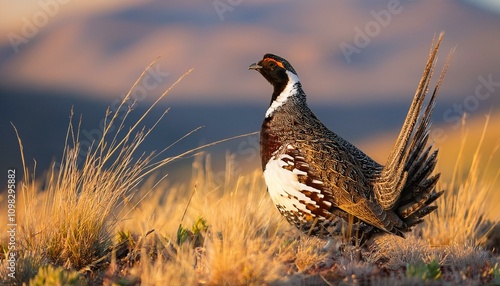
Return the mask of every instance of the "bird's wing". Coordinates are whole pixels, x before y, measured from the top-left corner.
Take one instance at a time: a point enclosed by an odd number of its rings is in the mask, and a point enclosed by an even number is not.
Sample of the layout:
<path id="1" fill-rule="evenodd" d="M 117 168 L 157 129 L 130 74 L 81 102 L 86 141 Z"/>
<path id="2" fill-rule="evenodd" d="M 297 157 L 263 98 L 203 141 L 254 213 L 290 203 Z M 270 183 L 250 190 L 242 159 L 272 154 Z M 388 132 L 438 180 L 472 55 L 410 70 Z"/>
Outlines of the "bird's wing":
<path id="1" fill-rule="evenodd" d="M 309 141 L 306 142 L 296 141 L 294 147 L 289 149 L 288 154 L 296 158 L 300 158 L 302 165 L 307 166 L 306 174 L 314 178 L 315 182 L 321 182 L 322 191 L 326 198 L 330 199 L 333 206 L 346 212 L 363 221 L 384 231 L 402 235 L 399 229 L 405 229 L 404 224 L 394 212 L 386 212 L 370 195 L 370 183 L 359 166 L 360 162 L 346 147 L 341 144 L 344 140 L 332 133 L 325 137 L 318 135 L 313 137 L 321 138 L 313 142 Z"/>

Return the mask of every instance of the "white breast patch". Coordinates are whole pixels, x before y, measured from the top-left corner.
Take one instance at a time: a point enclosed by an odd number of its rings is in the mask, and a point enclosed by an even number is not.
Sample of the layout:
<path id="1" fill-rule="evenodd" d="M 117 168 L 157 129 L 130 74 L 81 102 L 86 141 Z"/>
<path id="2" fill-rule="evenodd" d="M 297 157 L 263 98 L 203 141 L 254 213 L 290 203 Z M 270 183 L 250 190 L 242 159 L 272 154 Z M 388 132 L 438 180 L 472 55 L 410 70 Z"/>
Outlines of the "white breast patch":
<path id="1" fill-rule="evenodd" d="M 308 205 L 318 207 L 315 201 L 306 196 L 302 191 L 306 191 L 318 193 L 318 197 L 322 198 L 324 197 L 320 190 L 319 190 L 298 181 L 298 175 L 306 175 L 306 173 L 297 169 L 292 169 L 292 172 L 282 167 L 289 165 L 293 167 L 294 163 L 293 159 L 290 155 L 282 154 L 277 156 L 273 156 L 271 160 L 265 166 L 264 176 L 268 189 L 270 195 L 275 205 L 280 206 L 288 211 L 299 212 L 306 214 L 312 214 L 310 210 L 305 206 Z M 294 148 L 287 145 L 287 148 Z M 299 219 L 303 219 L 300 216 Z M 280 152 L 281 149 L 277 151 Z"/>

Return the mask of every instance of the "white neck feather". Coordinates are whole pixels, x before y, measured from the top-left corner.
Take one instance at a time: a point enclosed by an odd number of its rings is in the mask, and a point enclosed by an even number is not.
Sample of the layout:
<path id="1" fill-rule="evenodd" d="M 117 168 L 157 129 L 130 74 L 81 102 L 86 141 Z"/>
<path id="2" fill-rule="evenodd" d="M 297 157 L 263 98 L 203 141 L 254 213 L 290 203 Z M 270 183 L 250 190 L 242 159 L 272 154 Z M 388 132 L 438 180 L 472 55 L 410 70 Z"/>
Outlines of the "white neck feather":
<path id="1" fill-rule="evenodd" d="M 276 109 L 283 105 L 288 99 L 290 97 L 297 93 L 297 85 L 300 81 L 298 76 L 293 73 L 289 71 L 286 71 L 287 75 L 288 75 L 289 81 L 282 92 L 280 94 L 271 104 L 266 113 L 265 117 L 267 118 L 271 116 L 273 116 L 272 115 Z"/>

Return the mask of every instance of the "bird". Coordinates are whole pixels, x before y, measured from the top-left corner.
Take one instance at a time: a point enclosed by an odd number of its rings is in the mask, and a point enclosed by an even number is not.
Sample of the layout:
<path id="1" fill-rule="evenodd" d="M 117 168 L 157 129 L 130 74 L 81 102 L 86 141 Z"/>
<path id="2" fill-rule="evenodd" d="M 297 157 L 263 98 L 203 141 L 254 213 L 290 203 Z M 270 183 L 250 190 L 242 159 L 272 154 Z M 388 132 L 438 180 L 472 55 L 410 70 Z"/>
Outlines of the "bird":
<path id="1" fill-rule="evenodd" d="M 265 54 L 263 59 L 249 66 L 249 70 L 256 70 L 273 86 L 271 100 L 261 127 L 260 136 L 260 151 L 263 174 L 269 195 L 276 207 L 286 220 L 307 235 L 322 237 L 345 235 L 346 225 L 350 224 L 352 233 L 348 235 L 352 241 L 365 241 L 377 234 L 387 233 L 402 237 L 438 207 L 432 204 L 443 194 L 443 190 L 438 191 L 436 187 L 440 174 L 433 174 L 437 161 L 438 152 L 429 141 L 431 117 L 437 96 L 450 62 L 451 53 L 442 69 L 439 79 L 425 105 L 437 59 L 437 55 L 443 36 L 443 32 L 433 40 L 425 68 L 398 137 L 384 165 L 378 163 L 354 145 L 330 130 L 320 121 L 307 105 L 306 96 L 297 72 L 287 60 L 274 54 Z"/>

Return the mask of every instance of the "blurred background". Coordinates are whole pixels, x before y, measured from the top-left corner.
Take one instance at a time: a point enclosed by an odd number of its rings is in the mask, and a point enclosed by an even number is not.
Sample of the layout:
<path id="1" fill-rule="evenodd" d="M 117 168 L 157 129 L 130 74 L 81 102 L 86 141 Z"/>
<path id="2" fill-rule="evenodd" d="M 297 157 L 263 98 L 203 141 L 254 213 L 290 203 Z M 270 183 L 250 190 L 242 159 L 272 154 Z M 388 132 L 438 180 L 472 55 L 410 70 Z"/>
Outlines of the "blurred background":
<path id="1" fill-rule="evenodd" d="M 80 1 L 62 0 L 14 1 L 0 0 L 0 39 L 0 170 L 22 167 L 18 143 L 12 124 L 19 130 L 28 164 L 36 166 L 39 174 L 60 160 L 72 107 L 75 125 L 82 118 L 80 139 L 88 145 L 101 137 L 103 119 L 108 106 L 113 112 L 140 74 L 153 60 L 158 59 L 132 94 L 136 102 L 133 115 L 127 120 L 132 123 L 181 75 L 190 69 L 195 68 L 160 104 L 145 125 L 150 126 L 165 109 L 172 108 L 143 145 L 143 151 L 161 150 L 194 128 L 205 127 L 169 149 L 165 156 L 171 156 L 212 141 L 259 130 L 272 93 L 271 86 L 257 73 L 246 68 L 270 51 L 289 60 L 299 74 L 312 109 L 329 128 L 361 147 L 382 163 L 403 121 L 424 67 L 432 39 L 440 31 L 446 31 L 439 59 L 439 69 L 452 47 L 456 49 L 436 107 L 432 138 L 453 159 L 458 144 L 462 114 L 467 112 L 472 134 L 480 134 L 486 114 L 491 114 L 492 120 L 487 138 L 489 146 L 499 146 L 500 64 L 500 1 L 406 1 L 260 1 L 238 0 L 184 1 Z M 237 162 L 235 169 L 241 171 L 259 167 L 258 136 L 254 135 L 205 149 L 222 169 L 227 152 L 233 154 Z M 190 169 L 191 158 L 171 166 L 167 173 L 180 174 Z"/>

